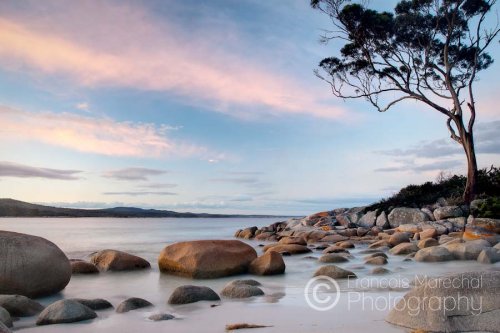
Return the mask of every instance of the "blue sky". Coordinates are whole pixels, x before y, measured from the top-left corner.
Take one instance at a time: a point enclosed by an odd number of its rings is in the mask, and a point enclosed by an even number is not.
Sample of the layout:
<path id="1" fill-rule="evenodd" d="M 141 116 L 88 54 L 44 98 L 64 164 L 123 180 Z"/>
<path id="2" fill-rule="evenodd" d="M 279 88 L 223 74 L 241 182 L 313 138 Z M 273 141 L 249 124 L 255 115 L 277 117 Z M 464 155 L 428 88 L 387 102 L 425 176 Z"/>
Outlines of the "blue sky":
<path id="1" fill-rule="evenodd" d="M 402 186 L 434 179 L 440 171 L 464 173 L 465 166 L 460 147 L 449 140 L 444 117 L 415 103 L 408 103 L 381 115 L 363 101 L 344 101 L 333 98 L 327 85 L 313 75 L 313 70 L 322 58 L 336 53 L 340 44 L 323 45 L 318 42 L 322 29 L 330 27 L 329 19 L 310 8 L 307 1 L 112 1 L 32 1 L 1 1 L 0 9 L 0 197 L 72 207 L 102 207 L 125 205 L 199 212 L 285 214 L 306 214 L 335 207 L 365 204 L 389 195 Z M 495 63 L 481 78 L 477 85 L 479 111 L 477 130 L 478 159 L 481 167 L 500 163 L 500 119 L 497 106 L 499 65 Z M 500 51 L 496 42 L 490 51 L 497 59 Z"/>

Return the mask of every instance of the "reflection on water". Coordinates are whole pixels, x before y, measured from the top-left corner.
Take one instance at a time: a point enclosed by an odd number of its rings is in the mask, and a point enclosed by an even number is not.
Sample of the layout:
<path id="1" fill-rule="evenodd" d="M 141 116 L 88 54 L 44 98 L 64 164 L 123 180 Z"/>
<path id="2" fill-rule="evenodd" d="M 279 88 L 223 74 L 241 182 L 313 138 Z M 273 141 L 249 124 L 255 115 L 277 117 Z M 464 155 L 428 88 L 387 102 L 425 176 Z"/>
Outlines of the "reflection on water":
<path id="1" fill-rule="evenodd" d="M 152 270 L 129 272 L 104 273 L 94 276 L 74 276 L 68 286 L 61 294 L 39 300 L 46 305 L 60 298 L 105 298 L 115 306 L 128 297 L 140 297 L 149 300 L 155 307 L 117 315 L 113 310 L 98 311 L 99 319 L 83 323 L 35 327 L 33 318 L 27 318 L 16 322 L 14 326 L 22 331 L 46 333 L 71 332 L 79 333 L 88 332 L 145 333 L 166 330 L 173 332 L 223 332 L 226 324 L 241 322 L 274 326 L 268 328 L 258 329 L 258 333 L 277 332 L 356 332 L 363 331 L 391 333 L 405 332 L 382 321 L 389 310 L 366 310 L 359 304 L 350 304 L 348 294 L 354 292 L 364 292 L 377 297 L 400 296 L 408 289 L 388 284 L 386 280 L 397 281 L 413 281 L 417 273 L 433 276 L 456 272 L 491 269 L 498 269 L 499 265 L 485 266 L 474 261 L 470 262 L 423 263 L 405 262 L 403 257 L 389 255 L 389 264 L 385 266 L 392 274 L 377 276 L 371 274 L 373 266 L 364 265 L 365 246 L 350 250 L 353 256 L 350 261 L 337 265 L 355 272 L 359 279 L 338 281 L 342 292 L 340 300 L 336 307 L 326 313 L 310 309 L 304 299 L 304 287 L 315 271 L 321 266 L 314 258 L 322 255 L 319 251 L 312 254 L 284 257 L 287 266 L 285 275 L 268 277 L 240 276 L 236 278 L 254 278 L 261 282 L 266 296 L 243 300 L 223 300 L 219 306 L 211 307 L 214 302 L 203 302 L 180 306 L 169 306 L 166 301 L 175 288 L 184 284 L 205 285 L 220 293 L 224 285 L 236 277 L 232 277 L 210 280 L 194 280 L 170 275 L 160 274 L 156 263 L 158 254 L 164 246 L 178 241 L 202 239 L 231 239 L 237 229 L 254 225 L 262 227 L 280 219 L 177 219 L 151 219 L 53 218 L 13 219 L 1 218 L 0 229 L 37 235 L 48 239 L 57 244 L 71 258 L 87 258 L 90 253 L 104 249 L 117 249 L 141 256 L 151 262 Z M 160 322 L 153 322 L 147 319 L 149 315 L 161 312 L 173 313 L 178 319 Z M 261 254 L 261 242 L 247 241 Z"/>

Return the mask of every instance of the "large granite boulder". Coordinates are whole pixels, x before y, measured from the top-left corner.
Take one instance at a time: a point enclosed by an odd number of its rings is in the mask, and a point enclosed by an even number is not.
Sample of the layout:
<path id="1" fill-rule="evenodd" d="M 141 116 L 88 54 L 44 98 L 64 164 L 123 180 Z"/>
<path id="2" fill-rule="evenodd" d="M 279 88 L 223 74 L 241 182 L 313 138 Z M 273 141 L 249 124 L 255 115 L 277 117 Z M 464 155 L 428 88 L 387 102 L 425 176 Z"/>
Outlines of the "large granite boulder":
<path id="1" fill-rule="evenodd" d="M 454 260 L 454 256 L 447 248 L 439 246 L 434 246 L 432 247 L 426 247 L 419 250 L 415 255 L 414 260 L 421 262 L 440 262 Z"/>
<path id="2" fill-rule="evenodd" d="M 435 209 L 433 213 L 434 217 L 436 221 L 452 218 L 460 217 L 464 214 L 461 208 L 457 206 L 446 206 L 444 207 L 440 207 Z"/>
<path id="3" fill-rule="evenodd" d="M 395 228 L 402 224 L 417 224 L 423 222 L 430 220 L 429 219 L 426 214 L 419 209 L 415 208 L 411 208 L 399 207 L 392 210 L 388 216 L 389 223 L 392 228 Z"/>
<path id="4" fill-rule="evenodd" d="M 375 225 L 378 211 L 370 211 L 368 212 L 362 216 L 360 218 L 357 222 L 357 225 L 363 227 L 367 228 L 371 228 Z"/>
<path id="5" fill-rule="evenodd" d="M 176 243 L 165 247 L 160 254 L 158 260 L 158 264 L 161 272 L 201 279 L 208 278 L 215 278 L 245 273 L 247 272 L 250 264 L 257 256 L 255 249 L 243 242 L 236 240 L 202 240 L 198 241 L 191 241 Z"/>
<path id="6" fill-rule="evenodd" d="M 476 218 L 469 216 L 467 223 L 465 227 L 465 232 L 463 236 L 464 240 L 485 239 L 496 237 L 500 234 L 500 219 L 480 218 Z"/>
<path id="7" fill-rule="evenodd" d="M 106 249 L 108 250 L 103 250 L 96 253 L 91 256 L 91 262 L 97 266 L 100 270 L 107 271 L 128 271 L 135 270 L 148 269 L 151 267 L 149 262 L 142 258 L 125 252 L 114 250 Z"/>
<path id="8" fill-rule="evenodd" d="M 481 252 L 485 249 L 490 248 L 491 244 L 485 240 L 479 238 L 478 240 L 462 242 L 458 241 L 453 242 L 453 241 L 447 243 L 441 246 L 445 247 L 454 255 L 455 259 L 462 260 L 476 260 Z"/>
<path id="9" fill-rule="evenodd" d="M 37 325 L 46 325 L 64 323 L 70 323 L 82 321 L 96 318 L 97 314 L 92 310 L 86 306 L 78 302 L 71 300 L 60 300 L 50 305 L 41 312 L 36 322 Z"/>
<path id="10" fill-rule="evenodd" d="M 43 238 L 26 234 L 4 231 L 0 231 L 0 294 L 15 294 L 24 295 L 30 297 L 37 297 L 44 296 L 56 293 L 64 289 L 69 282 L 71 277 L 71 267 L 68 259 L 64 253 L 53 243 Z"/>
<path id="11" fill-rule="evenodd" d="M 376 222 L 376 226 L 382 229 L 386 229 L 390 228 L 390 225 L 386 214 L 385 211 L 381 211 L 383 212 L 377 217 Z"/>
<path id="12" fill-rule="evenodd" d="M 257 275 L 273 275 L 282 274 L 285 272 L 286 266 L 282 256 L 280 253 L 273 251 L 268 251 L 261 256 L 252 261 L 249 266 L 249 273 Z"/>
<path id="13" fill-rule="evenodd" d="M 396 305 L 386 319 L 390 323 L 408 328 L 432 332 L 469 332 L 473 331 L 500 332 L 499 320 L 500 314 L 500 272 L 490 271 L 486 272 L 472 272 L 432 279 L 426 281 L 406 294 Z"/>
<path id="14" fill-rule="evenodd" d="M 174 291 L 171 295 L 168 301 L 169 304 L 176 305 L 192 303 L 200 301 L 219 301 L 220 297 L 211 288 L 203 286 L 184 285 L 177 288 Z"/>

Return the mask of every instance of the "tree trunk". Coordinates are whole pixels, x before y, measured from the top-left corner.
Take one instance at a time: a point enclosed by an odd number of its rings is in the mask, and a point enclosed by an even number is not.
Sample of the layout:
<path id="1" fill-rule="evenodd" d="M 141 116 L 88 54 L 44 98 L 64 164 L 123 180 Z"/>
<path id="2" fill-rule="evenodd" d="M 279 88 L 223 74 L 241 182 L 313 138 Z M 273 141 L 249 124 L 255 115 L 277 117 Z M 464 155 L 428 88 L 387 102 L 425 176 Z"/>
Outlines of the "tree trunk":
<path id="1" fill-rule="evenodd" d="M 469 133 L 465 133 L 462 137 L 462 143 L 467 159 L 467 179 L 465 189 L 463 195 L 463 199 L 466 204 L 470 204 L 471 201 L 475 199 L 476 193 L 476 180 L 478 171 L 473 137 L 473 132 Z"/>

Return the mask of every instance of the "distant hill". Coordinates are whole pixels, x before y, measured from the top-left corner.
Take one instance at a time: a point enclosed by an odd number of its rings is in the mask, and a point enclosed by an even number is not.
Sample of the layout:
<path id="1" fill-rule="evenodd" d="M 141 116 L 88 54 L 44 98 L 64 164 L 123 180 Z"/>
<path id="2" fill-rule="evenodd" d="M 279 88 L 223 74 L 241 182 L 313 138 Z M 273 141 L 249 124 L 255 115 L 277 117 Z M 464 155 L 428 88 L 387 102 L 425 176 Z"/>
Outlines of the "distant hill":
<path id="1" fill-rule="evenodd" d="M 194 213 L 181 213 L 173 211 L 164 210 L 146 209 L 131 207 L 119 207 L 103 209 L 83 209 L 63 208 L 40 205 L 6 198 L 7 199 L 0 199 L 0 217 L 119 217 L 123 218 L 128 217 L 172 217 L 193 218 L 208 217 L 213 218 L 246 217 L 269 217 L 260 215 L 234 215 L 216 214 Z"/>

